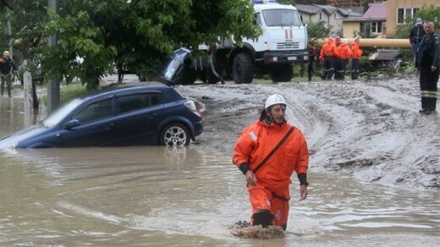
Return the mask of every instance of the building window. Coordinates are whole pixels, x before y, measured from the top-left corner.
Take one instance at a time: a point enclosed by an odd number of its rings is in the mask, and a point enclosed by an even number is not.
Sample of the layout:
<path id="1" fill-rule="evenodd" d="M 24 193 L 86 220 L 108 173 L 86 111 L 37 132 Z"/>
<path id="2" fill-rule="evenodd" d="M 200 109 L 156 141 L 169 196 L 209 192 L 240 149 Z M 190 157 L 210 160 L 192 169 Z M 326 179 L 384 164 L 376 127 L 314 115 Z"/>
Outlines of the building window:
<path id="1" fill-rule="evenodd" d="M 397 9 L 397 24 L 405 24 L 406 22 L 405 20 L 408 18 L 414 19 L 417 15 L 418 11 L 419 13 L 419 8 L 401 8 Z"/>
<path id="2" fill-rule="evenodd" d="M 383 26 L 382 22 L 371 22 L 371 33 L 382 33 L 382 24 Z"/>
<path id="3" fill-rule="evenodd" d="M 322 12 L 320 12 L 319 15 L 319 20 L 320 20 L 324 19 L 322 17 Z"/>

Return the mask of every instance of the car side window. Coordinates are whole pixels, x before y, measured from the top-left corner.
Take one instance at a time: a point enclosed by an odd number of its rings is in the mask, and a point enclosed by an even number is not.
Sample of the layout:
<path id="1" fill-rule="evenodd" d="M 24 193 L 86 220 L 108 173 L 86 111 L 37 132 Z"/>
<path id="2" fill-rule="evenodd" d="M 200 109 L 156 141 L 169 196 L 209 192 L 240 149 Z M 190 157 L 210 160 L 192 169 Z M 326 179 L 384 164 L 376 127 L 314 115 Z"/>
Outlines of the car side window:
<path id="1" fill-rule="evenodd" d="M 109 99 L 97 102 L 96 102 L 89 105 L 83 109 L 73 115 L 73 118 L 79 120 L 80 124 L 84 124 L 100 120 L 106 118 L 111 117 L 112 115 L 112 99 Z"/>
<path id="2" fill-rule="evenodd" d="M 140 94 L 124 96 L 118 98 L 118 100 L 119 114 L 128 112 L 136 110 L 153 106 L 160 104 L 161 98 L 161 94 L 159 93 L 143 93 L 145 94 Z"/>

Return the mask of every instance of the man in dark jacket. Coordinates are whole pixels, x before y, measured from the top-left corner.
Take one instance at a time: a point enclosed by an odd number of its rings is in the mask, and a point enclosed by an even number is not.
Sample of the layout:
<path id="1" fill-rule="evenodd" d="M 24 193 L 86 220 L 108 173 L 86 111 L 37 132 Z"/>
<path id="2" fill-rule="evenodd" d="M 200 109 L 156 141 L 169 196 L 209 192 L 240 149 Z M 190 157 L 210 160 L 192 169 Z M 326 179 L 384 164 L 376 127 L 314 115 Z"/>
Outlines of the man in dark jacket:
<path id="1" fill-rule="evenodd" d="M 417 50 L 422 39 L 425 34 L 424 28 L 423 25 L 422 20 L 421 18 L 417 18 L 415 26 L 411 29 L 409 39 L 411 46 L 412 52 L 414 57 L 414 61 L 416 61 L 416 58 Z"/>
<path id="2" fill-rule="evenodd" d="M 309 83 L 312 79 L 312 75 L 314 74 L 320 77 L 322 76 L 318 73 L 316 71 L 315 67 L 316 63 L 316 59 L 318 55 L 316 45 L 315 47 L 315 43 L 313 40 L 308 42 L 308 51 L 309 55 L 308 66 L 308 77 Z"/>
<path id="3" fill-rule="evenodd" d="M 0 69 L 1 75 L 0 73 L 1 81 L 1 96 L 2 94 L 3 96 L 5 83 L 7 84 L 8 96 L 11 97 L 12 72 L 13 73 L 16 69 L 16 67 L 14 62 L 9 56 L 9 52 L 5 51 L 2 58 L 0 58 Z"/>
<path id="4" fill-rule="evenodd" d="M 437 94 L 438 89 L 437 84 L 439 79 L 440 65 L 440 35 L 434 32 L 434 23 L 429 21 L 424 24 L 425 35 L 420 43 L 417 55 L 417 68 L 420 75 L 421 104 L 422 108 L 420 112 L 428 115 L 436 112 Z"/>

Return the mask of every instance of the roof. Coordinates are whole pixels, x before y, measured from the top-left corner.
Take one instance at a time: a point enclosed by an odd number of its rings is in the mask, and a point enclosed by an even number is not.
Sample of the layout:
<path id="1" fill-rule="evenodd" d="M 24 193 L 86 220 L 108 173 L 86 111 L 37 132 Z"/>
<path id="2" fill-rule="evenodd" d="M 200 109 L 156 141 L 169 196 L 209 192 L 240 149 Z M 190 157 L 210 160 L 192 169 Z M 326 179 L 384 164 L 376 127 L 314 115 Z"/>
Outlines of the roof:
<path id="1" fill-rule="evenodd" d="M 361 17 L 364 15 L 361 13 L 355 12 L 350 9 L 345 9 L 341 8 L 340 7 L 339 12 L 346 17 Z"/>
<path id="2" fill-rule="evenodd" d="M 313 5 L 322 9 L 325 9 L 323 10 L 329 14 L 329 15 L 339 10 L 337 9 L 339 8 L 329 5 L 321 5 L 315 4 Z"/>
<path id="3" fill-rule="evenodd" d="M 387 9 L 385 4 L 371 4 L 368 10 L 365 12 L 363 16 L 359 17 L 351 17 L 344 20 L 342 21 L 346 22 L 350 22 L 367 21 L 386 21 L 386 15 Z"/>
<path id="4" fill-rule="evenodd" d="M 296 7 L 299 12 L 302 12 L 310 14 L 315 14 L 323 10 L 321 7 L 315 6 L 313 5 L 297 4 Z"/>
<path id="5" fill-rule="evenodd" d="M 116 94 L 123 94 L 127 93 L 136 92 L 148 91 L 150 90 L 155 91 L 159 90 L 161 91 L 165 88 L 170 88 L 169 86 L 163 83 L 155 81 L 151 81 L 141 85 L 129 86 L 114 87 L 110 87 L 99 90 L 94 91 L 83 94 L 77 97 L 79 99 L 85 99 L 104 96 L 118 93 Z"/>
<path id="6" fill-rule="evenodd" d="M 331 15 L 332 13 L 337 12 L 341 15 L 345 17 L 360 17 L 363 15 L 360 13 L 354 12 L 350 9 L 347 9 L 339 8 L 329 5 L 306 4 L 305 4 L 297 4 L 295 6 L 299 12 L 308 14 L 313 15 L 318 13 L 322 11 L 326 13 L 327 15 Z"/>
<path id="7" fill-rule="evenodd" d="M 385 4 L 371 4 L 367 11 L 366 11 L 362 17 L 362 18 L 371 19 L 386 19 L 387 9 Z"/>

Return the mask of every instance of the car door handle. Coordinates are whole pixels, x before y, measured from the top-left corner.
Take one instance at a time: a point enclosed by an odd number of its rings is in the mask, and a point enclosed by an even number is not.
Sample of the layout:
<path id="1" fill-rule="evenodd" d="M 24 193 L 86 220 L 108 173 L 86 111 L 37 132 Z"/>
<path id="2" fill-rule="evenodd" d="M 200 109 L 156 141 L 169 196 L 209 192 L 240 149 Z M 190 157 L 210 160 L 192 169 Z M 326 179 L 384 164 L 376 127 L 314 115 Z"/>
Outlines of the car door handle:
<path id="1" fill-rule="evenodd" d="M 104 129 L 109 130 L 113 129 L 114 127 L 114 123 L 110 123 L 105 125 L 104 124 Z"/>

